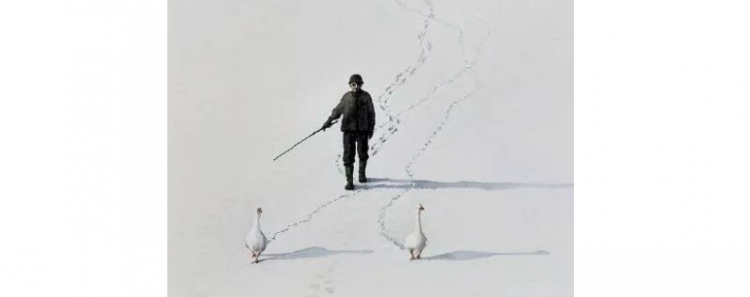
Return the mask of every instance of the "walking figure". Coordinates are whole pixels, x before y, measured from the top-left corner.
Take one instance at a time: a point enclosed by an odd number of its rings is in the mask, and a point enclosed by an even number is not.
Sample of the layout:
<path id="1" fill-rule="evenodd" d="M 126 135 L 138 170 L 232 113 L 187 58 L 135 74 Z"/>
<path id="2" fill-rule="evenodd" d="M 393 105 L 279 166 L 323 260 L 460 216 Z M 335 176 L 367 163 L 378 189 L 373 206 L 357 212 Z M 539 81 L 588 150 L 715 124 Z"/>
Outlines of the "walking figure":
<path id="1" fill-rule="evenodd" d="M 354 190 L 353 179 L 353 169 L 355 153 L 355 145 L 359 160 L 359 183 L 367 183 L 366 170 L 368 155 L 368 140 L 372 138 L 375 125 L 375 111 L 372 99 L 369 93 L 361 89 L 363 82 L 362 77 L 358 74 L 353 74 L 349 80 L 350 91 L 344 94 L 340 102 L 333 110 L 330 116 L 321 128 L 324 130 L 331 127 L 333 121 L 343 116 L 341 123 L 341 130 L 343 133 L 343 162 L 345 167 L 347 184 L 346 183 L 345 190 Z"/>

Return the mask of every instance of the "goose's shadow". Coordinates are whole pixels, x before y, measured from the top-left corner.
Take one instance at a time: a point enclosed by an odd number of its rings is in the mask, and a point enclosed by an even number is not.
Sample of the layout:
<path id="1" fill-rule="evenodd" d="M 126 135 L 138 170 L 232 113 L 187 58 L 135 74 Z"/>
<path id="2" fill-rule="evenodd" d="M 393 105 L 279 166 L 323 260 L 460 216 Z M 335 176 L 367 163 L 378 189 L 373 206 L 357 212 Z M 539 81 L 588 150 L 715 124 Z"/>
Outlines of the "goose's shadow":
<path id="1" fill-rule="evenodd" d="M 343 254 L 354 254 L 363 255 L 373 253 L 373 250 L 334 250 L 328 249 L 321 247 L 311 247 L 287 253 L 271 254 L 266 254 L 265 260 L 273 261 L 274 260 L 295 260 L 300 259 L 319 258 Z"/>
<path id="2" fill-rule="evenodd" d="M 498 256 L 541 256 L 551 254 L 547 251 L 542 250 L 531 252 L 510 252 L 498 253 L 492 252 L 474 251 L 470 251 L 460 250 L 432 256 L 424 257 L 423 260 L 437 260 L 460 261 L 465 261 L 481 259 L 493 257 Z"/>
<path id="3" fill-rule="evenodd" d="M 412 180 L 402 179 L 380 178 L 368 178 L 368 183 L 359 186 L 364 189 L 406 189 L 410 188 L 426 190 L 447 189 L 481 189 L 487 191 L 505 190 L 514 189 L 564 189 L 573 187 L 573 183 L 529 183 L 507 182 L 487 182 L 467 181 L 445 182 L 426 180 Z"/>

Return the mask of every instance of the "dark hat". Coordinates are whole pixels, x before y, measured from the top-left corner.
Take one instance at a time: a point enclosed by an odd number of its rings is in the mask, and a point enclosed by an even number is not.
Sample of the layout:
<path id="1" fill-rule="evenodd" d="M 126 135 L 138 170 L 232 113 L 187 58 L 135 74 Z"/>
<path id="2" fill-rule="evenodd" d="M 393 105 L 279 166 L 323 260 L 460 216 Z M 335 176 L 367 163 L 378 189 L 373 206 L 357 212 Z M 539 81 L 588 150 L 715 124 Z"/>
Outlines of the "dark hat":
<path id="1" fill-rule="evenodd" d="M 350 77 L 349 82 L 350 83 L 355 82 L 361 85 L 362 83 L 363 85 L 363 80 L 361 76 L 358 74 L 354 74 Z"/>

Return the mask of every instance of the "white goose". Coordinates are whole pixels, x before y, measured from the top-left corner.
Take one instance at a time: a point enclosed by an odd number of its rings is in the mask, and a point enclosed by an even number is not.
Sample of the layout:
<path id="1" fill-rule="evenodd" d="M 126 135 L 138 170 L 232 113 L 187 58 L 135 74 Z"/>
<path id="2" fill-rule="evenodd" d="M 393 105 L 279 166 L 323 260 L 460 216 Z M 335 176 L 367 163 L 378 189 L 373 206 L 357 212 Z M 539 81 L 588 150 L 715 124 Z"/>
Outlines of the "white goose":
<path id="1" fill-rule="evenodd" d="M 256 212 L 257 214 L 255 223 L 252 229 L 249 233 L 246 239 L 246 247 L 249 248 L 252 253 L 252 257 L 254 257 L 254 262 L 257 263 L 260 261 L 258 259 L 260 255 L 265 249 L 267 244 L 267 240 L 260 227 L 260 217 L 263 211 L 259 206 Z"/>
<path id="2" fill-rule="evenodd" d="M 408 235 L 405 240 L 405 246 L 410 254 L 410 260 L 421 259 L 421 254 L 427 243 L 427 239 L 425 235 L 422 230 L 421 217 L 422 211 L 424 211 L 424 207 L 420 204 L 418 209 L 417 216 L 416 227 L 415 231 Z"/>

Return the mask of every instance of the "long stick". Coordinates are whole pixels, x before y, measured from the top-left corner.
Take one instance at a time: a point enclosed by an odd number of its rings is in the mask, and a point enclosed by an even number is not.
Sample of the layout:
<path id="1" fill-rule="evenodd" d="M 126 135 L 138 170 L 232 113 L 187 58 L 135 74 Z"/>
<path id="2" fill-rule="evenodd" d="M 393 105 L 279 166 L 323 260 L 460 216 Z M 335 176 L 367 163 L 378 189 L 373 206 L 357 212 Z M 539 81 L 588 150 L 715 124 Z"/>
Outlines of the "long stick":
<path id="1" fill-rule="evenodd" d="M 320 128 L 298 142 L 296 143 L 288 149 L 283 152 L 274 158 L 273 161 L 275 161 L 279 158 L 287 153 L 306 140 L 319 132 L 323 130 L 323 128 Z M 339 120 L 335 120 L 331 123 L 334 124 Z"/>

